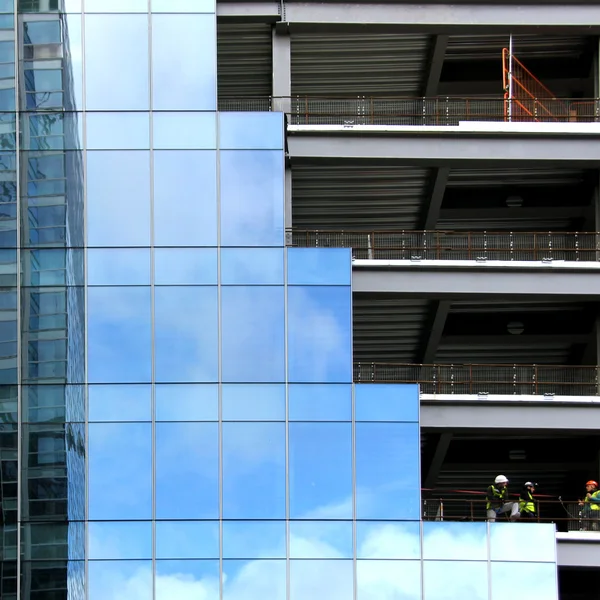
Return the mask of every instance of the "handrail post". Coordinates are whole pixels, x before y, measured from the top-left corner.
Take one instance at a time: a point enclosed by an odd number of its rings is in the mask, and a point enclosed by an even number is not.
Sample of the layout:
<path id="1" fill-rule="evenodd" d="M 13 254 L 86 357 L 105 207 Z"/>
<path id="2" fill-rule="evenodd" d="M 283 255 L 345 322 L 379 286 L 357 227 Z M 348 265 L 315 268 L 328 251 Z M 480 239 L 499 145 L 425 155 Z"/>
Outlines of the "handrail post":
<path id="1" fill-rule="evenodd" d="M 373 259 L 373 245 L 372 234 L 369 233 L 367 236 L 368 244 L 368 257 L 369 259 Z"/>

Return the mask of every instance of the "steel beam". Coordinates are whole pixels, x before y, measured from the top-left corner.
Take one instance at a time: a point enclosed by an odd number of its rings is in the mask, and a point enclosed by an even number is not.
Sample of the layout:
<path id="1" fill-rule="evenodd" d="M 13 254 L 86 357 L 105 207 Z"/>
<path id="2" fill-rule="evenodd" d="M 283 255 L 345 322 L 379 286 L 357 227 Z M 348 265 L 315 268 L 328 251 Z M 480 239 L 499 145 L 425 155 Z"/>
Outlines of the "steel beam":
<path id="1" fill-rule="evenodd" d="M 449 35 L 438 35 L 434 36 L 429 64 L 428 75 L 423 94 L 426 97 L 432 97 L 438 95 L 438 86 L 440 79 L 449 38 Z"/>
<path id="2" fill-rule="evenodd" d="M 253 23 L 275 23 L 281 19 L 279 8 L 281 3 L 273 1 L 260 1 L 248 2 L 244 1 L 232 2 L 221 2 L 217 2 L 217 19 L 220 21 L 226 21 L 232 23 L 238 22 Z"/>
<path id="3" fill-rule="evenodd" d="M 425 213 L 423 221 L 423 229 L 426 230 L 434 229 L 439 219 L 441 207 L 443 200 L 446 187 L 450 173 L 450 168 L 446 167 L 436 169 L 429 202 L 425 207 Z"/>
<path id="4" fill-rule="evenodd" d="M 513 335 L 508 333 L 503 335 L 489 335 L 485 334 L 475 335 L 454 335 L 442 336 L 441 343 L 451 346 L 471 346 L 475 347 L 484 346 L 493 346 L 504 347 L 508 346 L 558 344 L 562 345 L 577 344 L 587 344 L 590 338 L 590 334 L 527 334 Z M 423 361 L 424 364 L 430 361 Z"/>
<path id="5" fill-rule="evenodd" d="M 592 568 L 597 569 L 600 564 L 600 534 L 592 532 L 568 532 L 568 533 L 556 533 L 557 545 L 557 564 L 561 567 L 569 567 Z"/>
<path id="6" fill-rule="evenodd" d="M 507 220 L 514 219 L 518 220 L 535 219 L 580 219 L 587 218 L 593 211 L 591 206 L 540 207 L 530 208 L 525 207 L 521 208 L 488 208 L 482 206 L 475 208 L 461 208 L 441 209 L 439 219 L 444 221 L 495 220 Z"/>
<path id="7" fill-rule="evenodd" d="M 465 166 L 465 162 L 471 162 L 473 166 L 493 165 L 497 166 L 572 165 L 596 167 L 600 159 L 600 129 L 588 127 L 588 131 L 597 135 L 543 135 L 544 130 L 549 131 L 542 123 L 514 124 L 521 126 L 530 125 L 532 131 L 538 131 L 537 135 L 525 133 L 508 133 L 508 128 L 503 130 L 501 126 L 510 124 L 469 123 L 469 127 L 490 125 L 490 132 L 462 133 L 462 127 L 431 127 L 391 128 L 380 134 L 360 127 L 343 131 L 343 127 L 300 129 L 296 126 L 288 126 L 288 148 L 291 163 L 327 162 L 331 164 L 342 164 L 350 160 L 368 162 L 432 166 Z M 523 126 L 523 131 L 530 129 Z"/>
<path id="8" fill-rule="evenodd" d="M 420 362 L 422 364 L 429 364 L 434 362 L 435 357 L 440 341 L 442 337 L 445 324 L 451 305 L 449 301 L 440 300 L 434 303 L 434 306 L 430 320 L 429 326 L 425 331 L 426 338 L 423 345 L 423 349 Z"/>
<path id="9" fill-rule="evenodd" d="M 449 446 L 453 437 L 451 433 L 444 432 L 440 436 L 436 448 L 423 483 L 423 488 L 432 488 L 435 484 L 440 471 L 448 451 Z"/>

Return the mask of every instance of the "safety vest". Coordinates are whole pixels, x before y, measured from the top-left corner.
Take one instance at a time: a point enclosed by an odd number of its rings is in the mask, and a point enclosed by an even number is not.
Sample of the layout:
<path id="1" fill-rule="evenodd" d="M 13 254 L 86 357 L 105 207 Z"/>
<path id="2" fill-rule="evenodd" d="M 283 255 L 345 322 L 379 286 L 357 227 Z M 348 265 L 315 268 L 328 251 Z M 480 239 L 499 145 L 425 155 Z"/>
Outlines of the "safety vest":
<path id="1" fill-rule="evenodd" d="M 508 491 L 506 487 L 502 488 L 501 490 L 495 487 L 495 485 L 488 486 L 487 497 L 486 510 L 492 509 L 494 505 L 498 507 L 502 506 L 506 497 Z"/>
<path id="2" fill-rule="evenodd" d="M 522 493 L 519 503 L 519 511 L 526 511 L 531 513 L 535 513 L 535 504 L 531 491 L 527 490 Z"/>
<path id="3" fill-rule="evenodd" d="M 600 511 L 600 504 L 598 503 L 594 503 L 590 502 L 590 499 L 586 496 L 584 502 L 589 504 L 590 505 L 590 509 L 596 511 Z M 592 494 L 592 498 L 596 499 L 600 499 L 600 490 L 598 490 L 593 493 Z"/>

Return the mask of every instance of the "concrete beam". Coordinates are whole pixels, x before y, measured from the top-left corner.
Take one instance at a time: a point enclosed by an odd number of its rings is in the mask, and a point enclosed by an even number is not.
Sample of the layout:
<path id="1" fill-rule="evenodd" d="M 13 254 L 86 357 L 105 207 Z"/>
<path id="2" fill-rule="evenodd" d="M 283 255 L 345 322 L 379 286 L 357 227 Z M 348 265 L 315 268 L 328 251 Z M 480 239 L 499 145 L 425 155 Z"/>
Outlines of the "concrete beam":
<path id="1" fill-rule="evenodd" d="M 435 298 L 447 300 L 465 298 L 488 298 L 495 297 L 514 298 L 537 297 L 576 298 L 581 299 L 588 298 L 596 300 L 600 294 L 600 280 L 598 269 L 581 270 L 559 269 L 543 266 L 519 269 L 515 268 L 495 269 L 483 264 L 474 263 L 471 267 L 453 267 L 429 268 L 422 263 L 414 263 L 410 261 L 393 261 L 402 264 L 389 268 L 364 268 L 365 263 L 378 261 L 354 261 L 352 284 L 354 293 L 392 293 L 421 298 Z M 598 263 L 591 263 L 592 267 Z"/>
<path id="2" fill-rule="evenodd" d="M 425 207 L 425 212 L 422 224 L 424 230 L 429 230 L 434 229 L 439 219 L 441 207 L 450 173 L 450 168 L 446 167 L 436 169 L 429 202 Z"/>
<path id="3" fill-rule="evenodd" d="M 426 97 L 432 97 L 438 95 L 438 86 L 440 79 L 449 38 L 449 35 L 438 35 L 434 37 L 429 63 L 428 75 L 423 94 Z"/>
<path id="4" fill-rule="evenodd" d="M 260 1 L 248 2 L 244 1 L 232 2 L 223 2 L 221 1 L 217 3 L 217 17 L 218 21 L 225 21 L 231 23 L 239 22 L 246 23 L 274 23 L 281 20 L 280 10 L 279 12 L 280 3 L 273 1 Z"/>
<path id="5" fill-rule="evenodd" d="M 561 567 L 569 567 L 592 568 L 597 569 L 600 564 L 600 533 L 596 532 L 576 532 L 560 533 L 556 533 L 557 547 L 557 564 Z"/>
<path id="6" fill-rule="evenodd" d="M 343 126 L 288 126 L 288 150 L 292 164 L 319 161 L 339 164 L 349 160 L 383 163 L 396 163 L 406 165 L 441 166 L 465 166 L 464 162 L 472 162 L 474 166 L 493 166 L 574 165 L 596 167 L 600 159 L 600 127 L 586 123 L 588 135 L 583 134 L 585 127 L 567 127 L 580 125 L 575 123 L 560 127 L 564 134 L 551 134 L 553 128 L 548 128 L 542 123 L 520 123 L 518 127 L 511 127 L 511 123 L 478 123 L 472 122 L 460 127 L 389 127 L 379 131 L 368 126 L 349 128 L 345 130 Z M 568 131 L 579 134 L 569 136 Z"/>
<path id="7" fill-rule="evenodd" d="M 291 40 L 289 35 L 276 35 L 273 29 L 272 40 L 272 82 L 273 110 L 289 114 L 291 110 Z"/>

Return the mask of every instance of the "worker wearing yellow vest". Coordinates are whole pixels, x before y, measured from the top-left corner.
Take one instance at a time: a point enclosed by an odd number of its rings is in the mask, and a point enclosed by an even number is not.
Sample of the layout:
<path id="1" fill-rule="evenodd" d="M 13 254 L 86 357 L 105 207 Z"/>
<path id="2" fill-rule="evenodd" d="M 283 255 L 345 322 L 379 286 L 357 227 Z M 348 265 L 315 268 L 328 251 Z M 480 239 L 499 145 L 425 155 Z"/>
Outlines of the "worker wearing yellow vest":
<path id="1" fill-rule="evenodd" d="M 536 484 L 528 480 L 524 485 L 519 498 L 519 510 L 521 518 L 528 519 L 536 519 L 536 505 L 533 494 L 535 491 Z"/>
<path id="2" fill-rule="evenodd" d="M 584 500 L 580 501 L 579 505 L 583 506 L 582 517 L 588 521 L 583 525 L 585 530 L 599 531 L 600 509 L 600 491 L 598 488 L 598 482 L 591 480 L 586 483 L 586 496 Z"/>
<path id="3" fill-rule="evenodd" d="M 493 523 L 498 515 L 510 513 L 510 521 L 516 521 L 520 516 L 518 503 L 508 501 L 509 495 L 507 485 L 509 481 L 504 475 L 498 475 L 495 479 L 494 483 L 487 488 L 486 497 L 486 503 L 487 519 Z"/>

